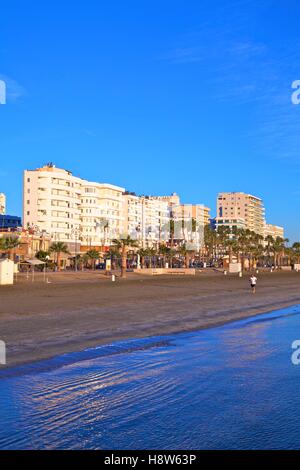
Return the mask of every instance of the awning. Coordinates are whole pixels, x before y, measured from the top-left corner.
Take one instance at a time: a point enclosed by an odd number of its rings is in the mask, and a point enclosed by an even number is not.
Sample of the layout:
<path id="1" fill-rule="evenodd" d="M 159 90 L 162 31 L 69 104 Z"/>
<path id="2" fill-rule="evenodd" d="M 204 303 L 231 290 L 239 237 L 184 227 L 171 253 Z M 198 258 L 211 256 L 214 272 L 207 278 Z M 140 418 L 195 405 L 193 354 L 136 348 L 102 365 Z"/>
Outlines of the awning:
<path id="1" fill-rule="evenodd" d="M 42 261 L 37 259 L 31 259 L 29 260 L 21 261 L 20 264 L 27 264 L 35 266 L 36 265 L 43 265 L 46 263 Z"/>

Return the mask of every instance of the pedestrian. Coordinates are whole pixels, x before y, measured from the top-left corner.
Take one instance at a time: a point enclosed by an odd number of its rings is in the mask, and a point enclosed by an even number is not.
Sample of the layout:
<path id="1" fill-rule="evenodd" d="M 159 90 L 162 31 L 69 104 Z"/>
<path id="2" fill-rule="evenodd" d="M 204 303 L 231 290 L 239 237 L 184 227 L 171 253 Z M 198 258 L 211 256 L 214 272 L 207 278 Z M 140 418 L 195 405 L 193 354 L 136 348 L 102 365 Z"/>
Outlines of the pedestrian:
<path id="1" fill-rule="evenodd" d="M 250 278 L 251 290 L 254 295 L 256 293 L 256 289 L 257 279 L 255 275 L 253 273 Z"/>

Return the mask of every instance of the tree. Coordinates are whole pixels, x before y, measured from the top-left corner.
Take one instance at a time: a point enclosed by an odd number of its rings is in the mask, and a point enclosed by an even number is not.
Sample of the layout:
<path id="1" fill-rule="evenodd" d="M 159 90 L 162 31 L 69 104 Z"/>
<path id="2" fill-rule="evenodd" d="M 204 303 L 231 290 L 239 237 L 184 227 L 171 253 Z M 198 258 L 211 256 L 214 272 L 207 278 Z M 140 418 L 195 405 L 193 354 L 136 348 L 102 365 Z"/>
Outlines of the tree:
<path id="1" fill-rule="evenodd" d="M 148 247 L 146 250 L 146 256 L 148 257 L 149 261 L 150 268 L 151 267 L 153 267 L 153 259 L 157 254 L 157 250 L 153 247 Z"/>
<path id="2" fill-rule="evenodd" d="M 225 248 L 229 258 L 229 263 L 232 263 L 233 259 L 233 255 L 234 253 L 238 253 L 238 245 L 236 240 L 234 239 L 228 239 L 226 240 L 225 241 Z"/>
<path id="3" fill-rule="evenodd" d="M 273 237 L 271 235 L 267 235 L 269 236 L 265 237 L 266 247 L 266 253 L 269 261 L 271 258 L 271 254 L 273 254 L 273 246 L 275 241 Z"/>
<path id="4" fill-rule="evenodd" d="M 119 250 L 116 246 L 111 246 L 105 255 L 105 259 L 111 259 L 111 268 L 114 269 L 116 268 L 116 259 L 117 261 L 120 257 L 121 256 Z"/>
<path id="5" fill-rule="evenodd" d="M 134 241 L 129 235 L 126 237 L 122 238 L 113 240 L 113 244 L 117 247 L 121 255 L 121 277 L 124 278 L 126 277 L 127 261 L 127 255 L 130 247 L 138 247 L 138 243 L 135 239 Z"/>
<path id="6" fill-rule="evenodd" d="M 171 248 L 169 248 L 168 255 L 167 254 L 169 262 L 171 269 L 173 266 L 173 259 L 176 255 L 176 253 L 177 253 L 175 249 Z"/>
<path id="7" fill-rule="evenodd" d="M 166 259 L 170 250 L 171 249 L 164 244 L 160 244 L 158 249 L 159 255 L 162 255 L 163 259 L 163 267 L 165 267 L 166 263 Z"/>
<path id="8" fill-rule="evenodd" d="M 70 254 L 70 253 L 66 244 L 63 242 L 58 241 L 51 244 L 50 249 L 49 248 L 50 253 L 55 253 L 56 255 L 56 262 L 58 270 L 60 270 L 60 258 L 62 253 L 65 254 Z"/>
<path id="9" fill-rule="evenodd" d="M 1 238 L 0 239 L 0 251 L 2 251 L 8 254 L 9 258 L 14 258 L 14 251 L 20 244 L 20 240 L 18 236 L 6 236 Z"/>
<path id="10" fill-rule="evenodd" d="M 190 250 L 186 244 L 182 245 L 178 248 L 178 250 L 179 254 L 184 257 L 185 262 L 184 263 L 186 268 L 189 268 L 190 262 L 190 258 L 191 256 L 194 252 L 194 250 Z"/>
<path id="11" fill-rule="evenodd" d="M 281 262 L 281 259 L 284 255 L 285 249 L 285 245 L 288 241 L 288 239 L 280 237 L 276 237 L 275 241 L 274 241 L 272 249 L 273 249 L 274 257 L 274 267 L 276 268 L 279 263 L 280 266 Z"/>
<path id="12" fill-rule="evenodd" d="M 171 214 L 170 223 L 169 229 L 170 227 L 170 244 L 172 248 L 174 245 L 175 228 L 175 223 L 172 212 Z"/>
<path id="13" fill-rule="evenodd" d="M 214 259 L 216 254 L 217 238 L 217 233 L 209 224 L 204 226 L 204 243 L 205 247 L 206 255 L 210 260 Z"/>
<path id="14" fill-rule="evenodd" d="M 92 266 L 95 271 L 95 264 L 97 259 L 99 259 L 100 255 L 99 251 L 95 250 L 96 249 L 92 249 L 88 251 L 87 250 L 86 254 L 88 258 L 92 261 Z"/>
<path id="15" fill-rule="evenodd" d="M 36 253 L 35 257 L 41 261 L 46 262 L 47 262 L 49 258 L 48 258 L 50 253 L 48 251 L 40 250 L 37 252 Z"/>
<path id="16" fill-rule="evenodd" d="M 300 242 L 296 242 L 292 245 L 292 249 L 295 257 L 296 257 L 297 263 L 299 263 L 300 257 Z"/>

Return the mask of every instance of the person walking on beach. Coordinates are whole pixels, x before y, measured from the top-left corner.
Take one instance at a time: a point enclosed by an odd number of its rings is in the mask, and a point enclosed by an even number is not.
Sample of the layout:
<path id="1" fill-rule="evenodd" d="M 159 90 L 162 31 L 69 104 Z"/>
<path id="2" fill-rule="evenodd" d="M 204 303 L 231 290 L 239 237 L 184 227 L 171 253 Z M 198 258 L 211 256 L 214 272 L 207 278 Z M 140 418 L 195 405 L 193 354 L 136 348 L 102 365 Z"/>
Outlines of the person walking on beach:
<path id="1" fill-rule="evenodd" d="M 251 290 L 254 295 L 256 292 L 256 287 L 257 279 L 255 275 L 253 273 L 250 278 Z"/>

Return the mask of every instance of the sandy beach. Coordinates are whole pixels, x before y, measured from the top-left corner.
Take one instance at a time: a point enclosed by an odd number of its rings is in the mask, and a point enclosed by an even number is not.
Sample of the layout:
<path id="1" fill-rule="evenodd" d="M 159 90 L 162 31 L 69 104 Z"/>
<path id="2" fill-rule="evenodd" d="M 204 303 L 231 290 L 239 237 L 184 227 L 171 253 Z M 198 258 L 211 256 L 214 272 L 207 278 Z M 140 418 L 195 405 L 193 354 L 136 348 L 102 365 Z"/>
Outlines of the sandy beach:
<path id="1" fill-rule="evenodd" d="M 122 339 L 167 334 L 210 327 L 235 320 L 300 303 L 300 273 L 277 272 L 260 274 L 256 296 L 250 293 L 248 275 L 241 278 L 208 271 L 198 274 L 194 277 L 171 276 L 143 277 L 130 273 L 125 281 L 119 278 L 114 283 L 100 272 L 78 273 L 57 273 L 49 275 L 49 283 L 45 283 L 42 275 L 36 275 L 34 282 L 24 275 L 19 275 L 15 286 L 0 286 L 0 339 L 6 342 L 7 352 L 7 367 L 51 357 L 68 352 L 76 351 Z"/>

